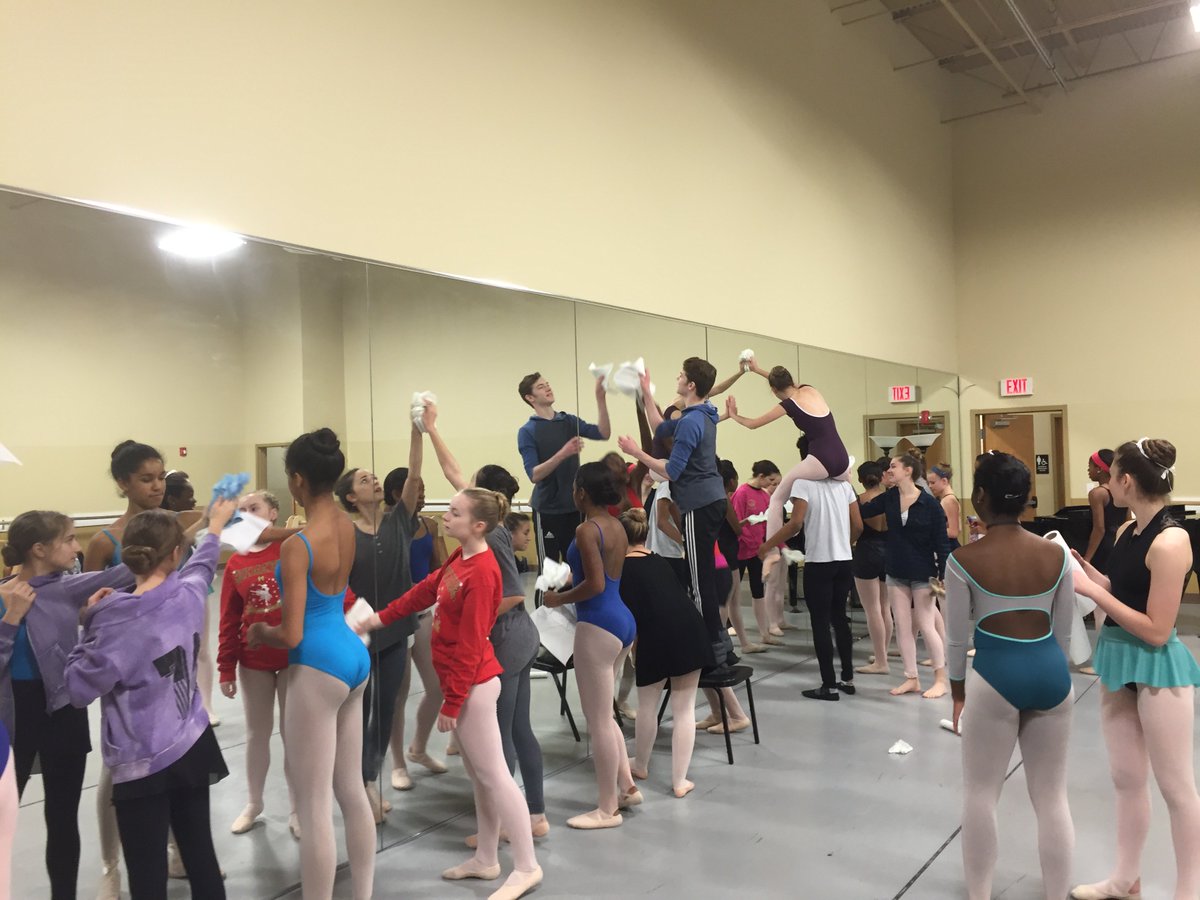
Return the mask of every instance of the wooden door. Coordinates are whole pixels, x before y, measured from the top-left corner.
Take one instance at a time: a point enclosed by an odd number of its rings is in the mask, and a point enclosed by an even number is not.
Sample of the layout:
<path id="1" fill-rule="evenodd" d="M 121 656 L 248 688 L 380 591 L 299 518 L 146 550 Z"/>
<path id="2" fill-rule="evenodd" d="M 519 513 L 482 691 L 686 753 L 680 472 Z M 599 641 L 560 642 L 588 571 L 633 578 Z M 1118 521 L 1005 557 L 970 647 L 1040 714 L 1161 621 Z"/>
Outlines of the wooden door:
<path id="1" fill-rule="evenodd" d="M 1036 471 L 1035 466 L 1034 417 L 1030 414 L 987 414 L 983 417 L 983 448 L 984 452 L 993 450 L 1010 454 L 1022 460 L 1032 473 Z M 1022 521 L 1031 521 L 1036 513 L 1032 507 L 1028 507 L 1022 517 Z"/>

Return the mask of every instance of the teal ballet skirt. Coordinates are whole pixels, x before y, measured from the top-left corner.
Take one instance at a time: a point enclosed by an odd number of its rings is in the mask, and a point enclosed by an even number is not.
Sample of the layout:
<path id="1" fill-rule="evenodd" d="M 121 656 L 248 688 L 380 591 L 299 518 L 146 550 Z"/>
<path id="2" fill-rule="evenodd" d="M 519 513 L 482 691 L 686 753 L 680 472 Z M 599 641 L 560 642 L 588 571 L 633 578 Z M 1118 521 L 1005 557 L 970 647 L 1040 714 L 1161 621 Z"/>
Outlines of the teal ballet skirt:
<path id="1" fill-rule="evenodd" d="M 1200 666 L 1188 648 L 1179 640 L 1176 630 L 1172 631 L 1166 643 L 1160 647 L 1153 647 L 1120 627 L 1103 625 L 1094 654 L 1093 665 L 1105 687 L 1113 692 L 1130 683 L 1155 687 L 1171 687 L 1200 686 Z"/>

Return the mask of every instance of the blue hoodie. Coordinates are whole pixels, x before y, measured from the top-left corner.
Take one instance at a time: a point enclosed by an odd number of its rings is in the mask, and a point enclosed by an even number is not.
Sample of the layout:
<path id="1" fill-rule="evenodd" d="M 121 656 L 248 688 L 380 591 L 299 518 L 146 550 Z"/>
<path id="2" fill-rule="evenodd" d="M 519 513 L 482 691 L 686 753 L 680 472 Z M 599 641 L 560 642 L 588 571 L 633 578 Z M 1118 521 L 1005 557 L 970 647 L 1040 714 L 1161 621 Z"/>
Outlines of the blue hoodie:
<path id="1" fill-rule="evenodd" d="M 671 485 L 671 494 L 682 514 L 727 499 L 723 481 L 717 469 L 716 430 L 719 415 L 717 409 L 708 401 L 686 408 L 675 424 L 673 449 L 666 466 Z"/>

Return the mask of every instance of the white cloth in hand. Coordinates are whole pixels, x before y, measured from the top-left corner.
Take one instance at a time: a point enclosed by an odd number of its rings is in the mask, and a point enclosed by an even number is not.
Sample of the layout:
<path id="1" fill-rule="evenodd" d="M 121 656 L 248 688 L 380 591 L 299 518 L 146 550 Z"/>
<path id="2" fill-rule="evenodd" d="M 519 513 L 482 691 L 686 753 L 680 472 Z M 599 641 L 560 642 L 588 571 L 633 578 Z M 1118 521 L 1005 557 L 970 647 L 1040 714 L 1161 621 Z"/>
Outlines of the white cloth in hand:
<path id="1" fill-rule="evenodd" d="M 421 392 L 414 392 L 411 407 L 411 416 L 413 423 L 423 435 L 427 432 L 422 421 L 425 408 L 428 403 L 437 403 L 437 399 L 434 393 L 427 391 Z"/>
<path id="2" fill-rule="evenodd" d="M 543 592 L 550 590 L 558 591 L 569 583 L 571 576 L 570 566 L 565 563 L 552 559 L 545 559 L 542 564 L 542 572 L 538 577 L 536 583 L 536 589 Z"/>
<path id="3" fill-rule="evenodd" d="M 740 367 L 742 372 L 748 371 L 750 361 L 754 359 L 754 351 L 748 348 L 743 350 L 739 356 Z"/>
<path id="4" fill-rule="evenodd" d="M 358 626 L 367 621 L 373 616 L 375 611 L 364 598 L 359 597 L 345 614 L 345 621 L 352 631 Z M 369 633 L 358 634 L 364 644 L 369 646 L 371 638 Z"/>
<path id="5" fill-rule="evenodd" d="M 746 524 L 756 524 L 765 523 L 768 519 L 768 512 L 761 512 L 761 513 L 750 515 L 745 520 Z"/>
<path id="6" fill-rule="evenodd" d="M 257 543 L 264 530 L 270 525 L 269 521 L 245 512 L 239 512 L 236 520 L 224 528 L 220 535 L 221 543 L 231 547 L 238 553 L 244 553 Z"/>
<path id="7" fill-rule="evenodd" d="M 1072 629 L 1067 654 L 1075 665 L 1082 665 L 1092 656 L 1092 648 L 1083 618 L 1096 608 L 1095 601 L 1076 592 L 1075 597 L 1075 614 L 1072 621 Z M 1074 572 L 1083 570 L 1059 532 L 1052 531 L 1043 536 L 1062 547 L 1070 559 L 1071 569 L 1062 577 L 1073 578 Z"/>

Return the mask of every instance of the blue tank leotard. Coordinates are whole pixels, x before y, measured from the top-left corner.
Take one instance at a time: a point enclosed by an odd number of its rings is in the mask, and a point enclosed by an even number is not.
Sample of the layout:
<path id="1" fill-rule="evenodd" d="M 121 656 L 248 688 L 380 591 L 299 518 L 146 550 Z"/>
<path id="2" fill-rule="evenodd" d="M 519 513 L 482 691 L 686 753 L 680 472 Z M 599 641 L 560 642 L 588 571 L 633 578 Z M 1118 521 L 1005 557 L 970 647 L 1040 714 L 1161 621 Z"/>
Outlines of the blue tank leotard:
<path id="1" fill-rule="evenodd" d="M 335 594 L 326 594 L 318 590 L 312 579 L 313 555 L 311 545 L 305 534 L 299 533 L 309 555 L 303 637 L 299 644 L 288 652 L 289 664 L 308 666 L 344 681 L 352 690 L 361 684 L 370 673 L 370 658 L 366 647 L 346 623 L 343 610 L 345 589 Z M 281 564 L 276 563 L 275 576 L 282 590 Z"/>
<path id="2" fill-rule="evenodd" d="M 621 598 L 619 592 L 620 580 L 608 577 L 604 571 L 605 585 L 602 593 L 590 599 L 578 602 L 576 606 L 579 621 L 591 624 L 608 631 L 620 640 L 623 647 L 631 645 L 636 635 L 636 625 L 632 614 Z M 581 556 L 574 540 L 568 548 L 566 559 L 572 571 L 574 584 L 581 584 L 585 578 Z M 593 522 L 600 533 L 600 547 L 602 562 L 604 545 L 603 531 L 597 523 Z"/>
<path id="3" fill-rule="evenodd" d="M 107 529 L 102 529 L 102 534 L 106 535 L 113 544 L 114 548 L 113 555 L 107 568 L 113 568 L 121 564 L 121 541 L 116 537 Z"/>
<path id="4" fill-rule="evenodd" d="M 418 584 L 428 576 L 431 570 L 432 557 L 434 546 L 434 534 L 426 528 L 426 534 L 422 537 L 412 539 L 410 546 L 410 568 L 413 585 Z"/>

